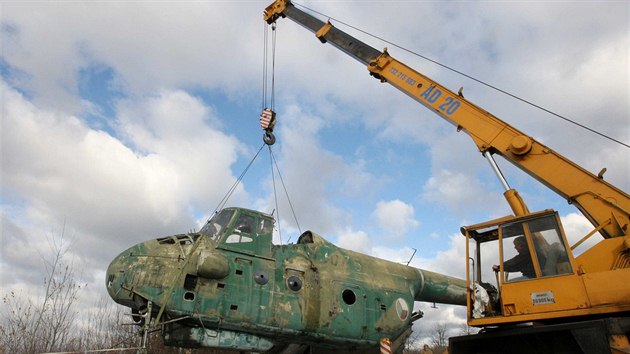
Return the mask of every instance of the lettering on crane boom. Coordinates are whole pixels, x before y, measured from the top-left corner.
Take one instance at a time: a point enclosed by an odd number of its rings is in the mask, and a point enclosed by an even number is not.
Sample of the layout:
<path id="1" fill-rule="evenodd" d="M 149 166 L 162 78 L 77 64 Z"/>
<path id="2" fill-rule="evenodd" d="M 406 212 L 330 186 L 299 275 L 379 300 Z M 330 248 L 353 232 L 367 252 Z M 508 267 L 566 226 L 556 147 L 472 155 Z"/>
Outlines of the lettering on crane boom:
<path id="1" fill-rule="evenodd" d="M 420 99 L 430 104 L 435 104 L 442 96 L 442 91 L 434 85 L 431 85 L 420 94 Z M 447 115 L 451 115 L 457 111 L 460 106 L 460 102 L 453 97 L 447 96 L 442 103 L 437 108 Z M 415 88 L 417 81 L 394 66 L 389 69 L 390 73 L 408 85 Z"/>
<path id="2" fill-rule="evenodd" d="M 416 84 L 416 80 L 410 77 L 403 72 L 398 69 L 394 67 L 393 67 L 391 68 L 390 69 L 390 73 L 394 75 L 398 78 L 403 81 L 407 84 L 411 86 L 415 86 Z"/>
<path id="3" fill-rule="evenodd" d="M 555 299 L 554 295 L 552 291 L 546 291 L 544 292 L 539 292 L 531 293 L 531 298 L 534 306 L 535 305 L 553 304 L 555 303 Z"/>

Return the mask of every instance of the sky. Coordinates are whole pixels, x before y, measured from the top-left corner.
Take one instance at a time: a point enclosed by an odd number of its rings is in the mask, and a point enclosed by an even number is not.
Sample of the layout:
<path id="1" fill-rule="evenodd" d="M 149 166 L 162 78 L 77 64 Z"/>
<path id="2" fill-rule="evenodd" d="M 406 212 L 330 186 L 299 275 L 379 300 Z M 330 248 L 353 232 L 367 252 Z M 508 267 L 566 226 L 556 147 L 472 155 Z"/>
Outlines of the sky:
<path id="1" fill-rule="evenodd" d="M 512 213 L 502 196 L 502 186 L 469 137 L 399 91 L 370 77 L 365 67 L 330 45 L 322 45 L 311 33 L 287 19 L 277 21 L 275 55 L 271 60 L 271 31 L 261 18 L 267 1 L 146 1 L 4 1 L 0 2 L 1 182 L 1 235 L 0 282 L 2 294 L 15 289 L 33 294 L 41 289 L 43 261 L 54 242 L 62 242 L 86 285 L 82 301 L 105 296 L 105 268 L 125 248 L 152 238 L 199 229 L 262 145 L 262 133 L 258 120 L 262 108 L 273 103 L 278 119 L 273 152 L 298 222 L 298 228 L 281 185 L 277 183 L 278 201 L 276 205 L 268 150 L 264 148 L 226 204 L 279 214 L 280 231 L 275 242 L 295 242 L 300 231 L 311 230 L 340 246 L 398 262 L 411 260 L 411 265 L 458 277 L 465 277 L 465 243 L 459 228 Z M 463 85 L 466 98 L 592 172 L 607 168 L 605 179 L 625 191 L 630 191 L 630 150 L 411 54 L 418 53 L 592 128 L 629 145 L 629 6 L 627 1 L 298 1 L 333 19 L 333 24 L 378 49 L 387 47 L 391 55 L 455 91 Z M 519 191 L 531 210 L 557 209 L 569 238 L 576 241 L 591 227 L 573 206 L 498 157 L 497 161 L 511 186 Z M 465 323 L 463 308 L 416 303 L 426 314 L 413 328 L 425 334 L 435 322 Z M 342 26 L 346 22 L 376 37 Z"/>

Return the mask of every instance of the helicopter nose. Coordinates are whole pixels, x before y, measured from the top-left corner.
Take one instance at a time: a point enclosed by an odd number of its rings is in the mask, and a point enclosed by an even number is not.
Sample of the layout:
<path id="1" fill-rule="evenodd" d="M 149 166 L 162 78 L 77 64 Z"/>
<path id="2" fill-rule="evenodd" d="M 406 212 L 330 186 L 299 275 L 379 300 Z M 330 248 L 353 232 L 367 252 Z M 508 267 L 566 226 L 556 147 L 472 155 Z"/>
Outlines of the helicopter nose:
<path id="1" fill-rule="evenodd" d="M 165 237 L 140 243 L 124 251 L 111 261 L 106 274 L 106 288 L 111 298 L 119 304 L 139 310 L 146 301 L 155 301 L 164 290 L 174 282 L 182 281 L 186 284 L 187 279 L 199 277 L 207 279 L 221 279 L 229 275 L 230 267 L 224 254 L 216 249 L 213 243 L 207 244 L 202 242 L 203 246 L 193 247 L 194 241 L 198 239 L 199 234 L 183 234 Z M 187 265 L 185 273 L 182 263 Z"/>
<path id="2" fill-rule="evenodd" d="M 113 300 L 118 303 L 125 306 L 130 307 L 134 307 L 134 300 L 133 293 L 126 289 L 131 289 L 130 284 L 133 280 L 134 273 L 134 263 L 133 258 L 137 259 L 138 255 L 142 254 L 143 244 L 138 244 L 121 253 L 112 260 L 108 267 L 106 275 L 106 286 L 108 293 Z"/>

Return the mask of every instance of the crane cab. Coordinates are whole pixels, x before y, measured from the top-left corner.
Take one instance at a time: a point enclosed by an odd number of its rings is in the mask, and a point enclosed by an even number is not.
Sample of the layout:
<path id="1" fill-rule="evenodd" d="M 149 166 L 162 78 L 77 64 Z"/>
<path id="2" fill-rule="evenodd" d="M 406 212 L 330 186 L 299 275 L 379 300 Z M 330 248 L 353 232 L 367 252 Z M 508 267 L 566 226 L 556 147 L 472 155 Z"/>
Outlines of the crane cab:
<path id="1" fill-rule="evenodd" d="M 462 228 L 462 232 L 467 239 L 467 282 L 469 294 L 469 324 L 473 326 L 481 326 L 512 322 L 524 322 L 550 318 L 550 313 L 565 313 L 559 317 L 567 316 L 565 312 L 588 308 L 587 298 L 583 284 L 576 271 L 576 263 L 570 250 L 557 213 L 551 210 L 516 217 L 510 216 L 471 226 Z"/>

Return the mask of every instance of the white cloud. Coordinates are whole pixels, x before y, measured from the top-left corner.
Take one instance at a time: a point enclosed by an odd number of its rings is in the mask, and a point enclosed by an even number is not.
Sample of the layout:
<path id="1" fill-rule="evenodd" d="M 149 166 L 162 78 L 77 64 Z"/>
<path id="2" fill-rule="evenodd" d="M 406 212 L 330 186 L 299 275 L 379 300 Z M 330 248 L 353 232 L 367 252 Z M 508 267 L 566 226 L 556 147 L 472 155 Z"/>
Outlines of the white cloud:
<path id="1" fill-rule="evenodd" d="M 240 154 L 244 154 L 248 150 L 235 137 L 227 135 L 220 130 L 219 119 L 212 109 L 199 100 L 182 91 L 170 91 L 154 96 L 148 96 L 146 100 L 126 101 L 119 105 L 118 127 L 125 139 L 140 154 L 153 161 L 146 171 L 150 184 L 158 188 L 169 187 L 173 190 L 156 190 L 149 194 L 157 197 L 166 194 L 168 200 L 179 200 L 178 205 L 172 205 L 179 211 L 189 204 L 196 209 L 210 208 L 206 202 L 217 198 L 235 179 L 230 172 L 230 166 Z M 155 163 L 157 170 L 171 174 L 164 176 L 156 175 L 151 170 Z M 244 202 L 242 187 L 237 190 L 236 198 Z M 164 163 L 166 168 L 160 168 Z"/>
<path id="2" fill-rule="evenodd" d="M 297 212 L 297 217 L 302 228 L 310 229 L 324 235 L 343 232 L 349 220 L 349 212 L 335 205 L 333 201 L 336 196 L 352 197 L 359 195 L 368 187 L 372 177 L 369 173 L 363 170 L 360 163 L 349 163 L 341 156 L 332 152 L 321 144 L 319 132 L 326 123 L 322 118 L 300 107 L 294 106 L 289 106 L 286 112 L 279 112 L 282 122 L 277 128 L 276 136 L 282 142 L 276 156 L 294 208 Z M 294 222 L 289 213 L 290 207 L 285 198 L 280 198 L 280 207 L 287 222 L 294 228 Z M 270 192 L 268 205 L 273 205 L 273 196 Z M 267 185 L 268 191 L 272 192 L 271 180 Z"/>
<path id="3" fill-rule="evenodd" d="M 232 6 L 216 6 L 212 4 L 198 3 L 192 6 L 173 3 L 135 2 L 126 3 L 94 2 L 89 4 L 12 2 L 3 5 L 2 20 L 14 29 L 9 33 L 4 33 L 7 45 L 3 50 L 5 61 L 29 74 L 28 81 L 23 82 L 28 90 L 34 93 L 35 101 L 48 107 L 62 107 L 69 112 L 79 108 L 77 85 L 79 69 L 97 63 L 114 69 L 118 81 L 125 90 L 135 93 L 153 91 L 157 88 L 203 85 L 212 88 L 220 87 L 236 94 L 249 85 L 251 76 L 258 78 L 262 56 L 262 9 L 254 4 L 236 3 Z M 227 33 L 238 33 L 238 41 Z M 244 18 L 259 20 L 243 21 Z"/>
<path id="4" fill-rule="evenodd" d="M 422 199 L 432 203 L 437 203 L 447 206 L 453 212 L 463 215 L 469 210 L 474 210 L 481 205 L 487 206 L 487 196 L 486 185 L 477 180 L 474 176 L 461 172 L 457 172 L 449 170 L 441 170 L 428 179 L 423 187 L 423 192 Z"/>
<path id="5" fill-rule="evenodd" d="M 354 231 L 347 229 L 342 231 L 338 236 L 337 246 L 354 251 L 362 253 L 370 253 L 371 247 L 371 241 L 366 232 L 360 230 L 358 231 Z"/>
<path id="6" fill-rule="evenodd" d="M 130 145 L 141 146 L 145 153 L 140 154 L 105 132 L 90 129 L 78 118 L 60 113 L 39 109 L 14 90 L 2 83 L 3 98 L 2 143 L 3 167 L 1 171 L 3 187 L 4 218 L 10 218 L 16 227 L 13 233 L 18 239 L 26 238 L 26 242 L 38 244 L 48 228 L 66 221 L 69 227 L 81 235 L 74 242 L 82 257 L 93 257 L 105 263 L 118 252 L 136 242 L 162 234 L 185 231 L 197 227 L 190 210 L 211 211 L 207 201 L 220 199 L 233 179 L 231 166 L 242 148 L 237 140 L 202 123 L 208 111 L 197 101 L 197 110 L 191 109 L 196 101 L 183 93 L 175 93 L 149 98 L 147 103 L 121 108 L 121 126 L 130 127 L 127 138 Z M 132 116 L 146 118 L 143 125 L 131 125 Z M 246 199 L 243 189 L 238 189 L 234 198 L 242 201 Z M 17 252 L 17 248 L 3 248 L 4 255 Z M 180 128 L 176 122 L 182 122 L 183 134 L 175 134 Z M 188 134 L 185 129 L 194 127 L 195 134 Z"/>
<path id="7" fill-rule="evenodd" d="M 594 227 L 583 215 L 576 213 L 571 213 L 566 215 L 561 216 L 562 226 L 570 246 L 574 245 L 580 240 L 594 229 Z M 572 251 L 575 257 L 589 249 L 597 243 L 602 240 L 602 236 L 597 232 L 574 250 Z"/>
<path id="8" fill-rule="evenodd" d="M 448 236 L 442 236 L 438 242 L 442 241 L 447 245 L 446 249 L 437 252 L 436 256 L 427 261 L 422 267 L 439 273 L 464 279 L 465 277 L 466 243 L 466 239 L 459 233 Z"/>
<path id="9" fill-rule="evenodd" d="M 421 224 L 415 219 L 414 212 L 414 207 L 400 200 L 393 200 L 389 201 L 379 201 L 373 214 L 381 229 L 387 234 L 397 238 L 402 236 L 409 231 L 419 226 Z"/>

